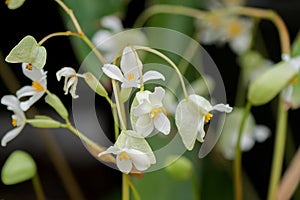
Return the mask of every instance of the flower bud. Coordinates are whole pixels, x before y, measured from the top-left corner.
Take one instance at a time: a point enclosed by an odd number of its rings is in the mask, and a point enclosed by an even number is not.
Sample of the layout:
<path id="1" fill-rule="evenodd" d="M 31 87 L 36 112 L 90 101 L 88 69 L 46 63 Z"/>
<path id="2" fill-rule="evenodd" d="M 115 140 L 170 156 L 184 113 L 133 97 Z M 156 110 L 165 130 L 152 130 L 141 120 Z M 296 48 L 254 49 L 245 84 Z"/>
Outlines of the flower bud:
<path id="1" fill-rule="evenodd" d="M 40 128 L 57 128 L 61 127 L 61 123 L 60 122 L 53 119 L 47 116 L 35 116 L 35 119 L 30 119 L 26 120 L 26 122 L 35 127 Z"/>
<path id="2" fill-rule="evenodd" d="M 193 165 L 191 161 L 185 157 L 182 156 L 173 163 L 172 162 L 177 158 L 174 156 L 170 156 L 166 159 L 166 163 L 172 163 L 165 168 L 165 169 L 174 179 L 181 180 L 186 180 L 190 178 L 192 174 L 193 169 Z"/>
<path id="3" fill-rule="evenodd" d="M 91 89 L 99 95 L 103 97 L 107 97 L 108 95 L 107 91 L 105 89 L 95 76 L 92 73 L 88 72 L 84 74 L 86 83 L 90 86 Z"/>
<path id="4" fill-rule="evenodd" d="M 68 112 L 67 110 L 61 101 L 55 94 L 51 94 L 49 93 L 45 98 L 46 103 L 47 103 L 56 110 L 56 111 L 63 119 L 67 119 L 68 117 Z"/>

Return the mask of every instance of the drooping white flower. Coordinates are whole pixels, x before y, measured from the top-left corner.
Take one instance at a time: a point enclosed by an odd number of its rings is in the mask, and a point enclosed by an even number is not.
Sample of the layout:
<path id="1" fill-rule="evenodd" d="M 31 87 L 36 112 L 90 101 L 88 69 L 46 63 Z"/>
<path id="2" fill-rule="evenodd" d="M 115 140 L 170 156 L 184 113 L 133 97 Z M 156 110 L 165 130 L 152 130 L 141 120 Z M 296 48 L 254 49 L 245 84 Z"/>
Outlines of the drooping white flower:
<path id="1" fill-rule="evenodd" d="M 142 76 L 142 71 L 143 65 L 138 56 L 138 55 L 134 49 L 130 47 L 125 47 L 122 54 L 121 61 L 120 65 L 121 69 L 115 65 L 111 64 L 105 64 L 102 68 L 103 72 L 109 77 L 118 81 L 122 82 L 121 87 L 125 88 L 129 88 L 134 87 L 138 88 L 140 87 L 141 79 L 142 78 L 143 83 L 150 80 L 159 79 L 165 80 L 164 76 L 160 73 L 156 71 L 148 71 L 143 75 Z"/>
<path id="2" fill-rule="evenodd" d="M 193 94 L 189 96 L 189 98 L 183 100 L 179 103 L 175 114 L 176 126 L 185 146 L 188 150 L 192 150 L 194 146 L 196 139 L 201 142 L 203 142 L 205 137 L 204 124 L 210 121 L 210 119 L 214 115 L 210 113 L 214 110 L 227 113 L 231 113 L 232 109 L 229 105 L 219 104 L 213 106 L 204 98 L 198 95 Z"/>
<path id="3" fill-rule="evenodd" d="M 27 111 L 31 106 L 43 96 L 46 91 L 47 87 L 47 80 L 46 71 L 45 73 L 43 69 L 38 69 L 34 67 L 27 63 L 22 63 L 22 69 L 25 76 L 32 80 L 32 85 L 30 86 L 25 86 L 20 89 L 16 92 L 18 99 L 29 96 L 30 98 L 27 100 L 20 103 L 20 106 L 23 111 Z"/>
<path id="4" fill-rule="evenodd" d="M 95 33 L 92 38 L 92 42 L 97 46 L 104 55 L 105 59 L 108 61 L 112 61 L 114 57 L 118 54 L 119 51 L 125 47 L 130 44 L 139 45 L 146 45 L 147 43 L 147 39 L 145 35 L 140 30 L 136 29 L 130 29 L 129 31 L 125 29 L 124 28 L 121 21 L 119 17 L 113 15 L 109 15 L 102 18 L 100 23 L 103 28 Z M 117 34 L 120 33 L 122 34 Z"/>
<path id="5" fill-rule="evenodd" d="M 116 164 L 119 170 L 127 174 L 131 172 L 136 170 L 143 171 L 147 170 L 151 165 L 156 163 L 156 160 L 151 148 L 145 139 L 137 134 L 135 131 L 130 130 L 126 130 L 121 132 L 115 144 L 97 155 L 100 157 L 106 154 L 112 154 L 116 155 Z"/>
<path id="6" fill-rule="evenodd" d="M 79 97 L 76 93 L 76 89 L 78 82 L 78 77 L 84 77 L 83 75 L 79 74 L 77 74 L 75 70 L 73 68 L 69 67 L 65 67 L 58 71 L 57 70 L 56 76 L 58 81 L 60 81 L 63 76 L 65 77 L 64 85 L 63 89 L 65 92 L 65 94 L 68 94 L 70 87 L 70 93 L 71 95 L 74 99 Z"/>
<path id="7" fill-rule="evenodd" d="M 150 134 L 151 134 L 154 129 L 156 129 L 166 135 L 169 134 L 170 130 L 170 122 L 165 113 L 164 112 L 162 101 L 165 95 L 165 90 L 161 87 L 156 87 L 153 93 L 149 91 L 144 91 L 136 93 L 136 97 L 138 104 L 134 109 L 133 107 L 133 115 L 138 118 L 137 119 L 137 120 L 134 126 L 135 126 L 137 133 L 144 137 L 146 137 Z"/>
<path id="8" fill-rule="evenodd" d="M 234 108 L 232 113 L 226 118 L 220 138 L 217 144 L 217 146 L 220 150 L 226 159 L 232 160 L 234 158 L 237 139 L 240 126 L 240 121 L 243 115 L 244 109 L 240 108 Z M 247 118 L 244 127 L 242 134 L 240 145 L 242 151 L 249 151 L 255 144 L 255 142 L 264 142 L 270 135 L 271 131 L 267 126 L 261 125 L 257 125 L 254 118 L 252 114 L 250 113 Z"/>
<path id="9" fill-rule="evenodd" d="M 107 151 L 102 152 L 98 155 L 99 157 L 106 154 L 112 154 L 110 153 L 117 155 L 116 160 L 117 167 L 124 173 L 128 174 L 132 169 L 133 165 L 138 171 L 143 171 L 149 168 L 151 164 L 147 154 L 137 150 L 133 149 L 123 148 L 125 149 L 119 149 L 118 147 L 112 146 L 105 150 Z"/>
<path id="10" fill-rule="evenodd" d="M 15 128 L 6 133 L 4 137 L 2 138 L 1 143 L 2 146 L 6 146 L 8 142 L 9 142 L 15 138 L 22 130 L 24 127 L 26 123 L 26 118 L 24 113 L 20 106 L 20 102 L 19 102 L 18 98 L 13 95 L 4 95 L 1 100 L 1 104 L 6 105 L 8 110 L 10 110 L 14 112 L 14 113 L 12 116 L 12 124 Z"/>

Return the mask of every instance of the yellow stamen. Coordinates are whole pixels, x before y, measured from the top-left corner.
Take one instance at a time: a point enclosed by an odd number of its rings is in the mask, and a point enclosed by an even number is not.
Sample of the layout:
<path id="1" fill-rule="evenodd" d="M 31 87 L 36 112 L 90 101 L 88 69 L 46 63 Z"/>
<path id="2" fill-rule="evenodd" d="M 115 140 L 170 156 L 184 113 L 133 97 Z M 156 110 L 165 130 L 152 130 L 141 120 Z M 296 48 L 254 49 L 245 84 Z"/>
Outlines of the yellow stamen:
<path id="1" fill-rule="evenodd" d="M 128 81 L 130 81 L 134 79 L 135 77 L 133 73 L 129 73 L 128 75 L 127 73 L 127 77 Z"/>
<path id="2" fill-rule="evenodd" d="M 235 20 L 231 22 L 228 27 L 228 32 L 231 37 L 235 37 L 241 34 L 242 30 L 242 24 L 237 20 Z"/>
<path id="3" fill-rule="evenodd" d="M 292 78 L 290 82 L 292 84 L 296 84 L 298 81 L 298 76 L 296 76 Z"/>
<path id="4" fill-rule="evenodd" d="M 155 108 L 151 110 L 151 116 L 154 116 L 152 117 L 156 118 L 160 115 L 157 114 L 164 111 L 160 108 Z"/>
<path id="5" fill-rule="evenodd" d="M 130 158 L 128 154 L 125 152 L 123 152 L 119 154 L 118 159 L 121 160 L 126 159 L 124 160 L 129 160 Z"/>
<path id="6" fill-rule="evenodd" d="M 36 92 L 44 91 L 45 90 L 43 86 L 41 86 L 39 82 L 34 81 L 33 83 L 32 81 L 32 87 L 34 87 Z"/>
<path id="7" fill-rule="evenodd" d="M 213 114 L 209 113 L 208 112 L 205 116 L 205 122 L 208 123 L 211 119 L 213 116 Z"/>
<path id="8" fill-rule="evenodd" d="M 12 119 L 12 122 L 11 122 L 14 127 L 18 126 L 17 125 L 17 120 L 16 119 Z"/>
<path id="9" fill-rule="evenodd" d="M 27 64 L 26 67 L 26 69 L 31 70 L 32 70 L 32 64 Z"/>

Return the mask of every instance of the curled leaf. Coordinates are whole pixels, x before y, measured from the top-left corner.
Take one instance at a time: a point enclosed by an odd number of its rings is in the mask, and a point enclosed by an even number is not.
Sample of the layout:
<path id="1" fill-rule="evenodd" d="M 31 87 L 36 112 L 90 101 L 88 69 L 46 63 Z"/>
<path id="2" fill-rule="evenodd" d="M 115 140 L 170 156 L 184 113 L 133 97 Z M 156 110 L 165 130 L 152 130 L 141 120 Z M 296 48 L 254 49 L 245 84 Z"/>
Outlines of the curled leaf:
<path id="1" fill-rule="evenodd" d="M 39 69 L 43 68 L 46 62 L 46 58 L 47 54 L 46 49 L 38 44 L 34 37 L 33 37 L 29 35 L 25 37 L 13 48 L 5 59 L 6 62 L 13 63 L 29 63 L 33 65 L 35 67 Z"/>

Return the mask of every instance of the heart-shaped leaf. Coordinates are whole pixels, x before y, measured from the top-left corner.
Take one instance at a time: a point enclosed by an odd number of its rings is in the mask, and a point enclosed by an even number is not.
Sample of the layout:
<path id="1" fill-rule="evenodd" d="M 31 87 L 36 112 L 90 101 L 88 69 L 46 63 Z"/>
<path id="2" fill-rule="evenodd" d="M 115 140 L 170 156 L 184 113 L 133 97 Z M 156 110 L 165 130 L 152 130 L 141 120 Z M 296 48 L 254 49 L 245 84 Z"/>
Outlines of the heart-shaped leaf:
<path id="1" fill-rule="evenodd" d="M 20 183 L 27 180 L 31 179 L 35 176 L 37 169 L 35 162 L 31 156 L 27 153 L 23 151 L 17 150 L 16 150 L 9 156 L 4 165 L 2 169 L 1 175 L 2 181 L 4 184 L 9 185 Z"/>
<path id="2" fill-rule="evenodd" d="M 46 49 L 38 44 L 34 37 L 33 37 L 29 35 L 25 37 L 11 50 L 11 51 L 4 61 L 6 61 L 10 63 L 29 63 L 33 65 L 35 67 L 39 69 L 43 68 L 46 62 L 46 58 L 47 54 Z"/>
<path id="3" fill-rule="evenodd" d="M 7 0 L 6 3 L 9 9 L 13 10 L 18 8 L 22 6 L 25 1 L 26 0 Z"/>

